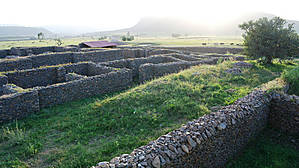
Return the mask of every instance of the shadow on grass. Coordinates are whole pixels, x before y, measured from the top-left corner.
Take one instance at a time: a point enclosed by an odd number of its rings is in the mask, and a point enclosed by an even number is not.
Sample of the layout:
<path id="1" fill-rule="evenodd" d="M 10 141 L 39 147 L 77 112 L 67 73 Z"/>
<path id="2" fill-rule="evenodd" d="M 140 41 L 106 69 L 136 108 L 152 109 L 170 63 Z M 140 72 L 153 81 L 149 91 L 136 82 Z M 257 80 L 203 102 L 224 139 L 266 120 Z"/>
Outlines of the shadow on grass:
<path id="1" fill-rule="evenodd" d="M 267 128 L 260 133 L 256 139 L 251 141 L 244 150 L 241 155 L 234 159 L 229 162 L 226 166 L 228 168 L 295 168 L 299 166 L 299 136 L 289 136 L 271 128 Z"/>

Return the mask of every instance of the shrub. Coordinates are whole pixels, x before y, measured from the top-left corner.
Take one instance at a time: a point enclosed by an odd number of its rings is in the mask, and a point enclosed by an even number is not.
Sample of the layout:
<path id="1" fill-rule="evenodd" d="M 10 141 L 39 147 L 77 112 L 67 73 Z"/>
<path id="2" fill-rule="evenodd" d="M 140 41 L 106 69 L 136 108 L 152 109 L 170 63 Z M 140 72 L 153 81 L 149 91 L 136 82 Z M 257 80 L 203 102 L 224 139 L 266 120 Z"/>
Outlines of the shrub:
<path id="1" fill-rule="evenodd" d="M 63 43 L 61 39 L 57 38 L 58 39 L 54 39 L 54 40 L 58 46 L 61 46 Z"/>
<path id="2" fill-rule="evenodd" d="M 246 32 L 242 35 L 244 40 L 245 51 L 247 55 L 253 58 L 258 59 L 263 63 L 270 64 L 275 57 L 281 60 L 291 58 L 297 55 L 299 51 L 299 39 L 298 35 L 294 29 L 294 24 L 286 24 L 286 20 L 282 19 L 278 17 L 274 17 L 273 19 L 269 19 L 265 17 L 259 19 L 256 21 L 250 21 L 246 23 L 239 25 L 240 28 Z"/>
<path id="3" fill-rule="evenodd" d="M 290 87 L 289 92 L 290 94 L 294 94 L 299 95 L 299 66 L 297 66 L 297 67 L 289 71 L 285 71 L 282 73 L 282 77 L 285 81 L 289 83 Z"/>
<path id="4" fill-rule="evenodd" d="M 122 36 L 122 41 L 133 41 L 134 40 L 134 36 Z"/>

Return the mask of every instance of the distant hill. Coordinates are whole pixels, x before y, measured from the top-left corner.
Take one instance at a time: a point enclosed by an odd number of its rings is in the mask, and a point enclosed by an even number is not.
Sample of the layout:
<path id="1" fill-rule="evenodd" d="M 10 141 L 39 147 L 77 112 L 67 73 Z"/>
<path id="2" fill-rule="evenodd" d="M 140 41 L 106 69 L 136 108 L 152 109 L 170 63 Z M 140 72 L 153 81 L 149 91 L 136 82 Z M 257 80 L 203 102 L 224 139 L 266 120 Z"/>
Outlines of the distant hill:
<path id="1" fill-rule="evenodd" d="M 263 13 L 252 13 L 247 15 L 235 16 L 234 18 L 230 18 L 226 21 L 216 26 L 213 24 L 209 25 L 199 20 L 195 23 L 190 21 L 178 18 L 170 17 L 161 18 L 153 17 L 142 18 L 136 25 L 130 28 L 112 31 L 101 32 L 97 32 L 85 34 L 86 35 L 94 36 L 99 35 L 120 34 L 128 32 L 135 34 L 144 35 L 170 35 L 174 33 L 193 35 L 207 35 L 230 36 L 238 36 L 242 33 L 238 26 L 238 25 L 242 23 L 250 20 L 254 20 L 263 17 L 267 17 L 271 18 L 275 17 L 275 15 Z M 290 23 L 295 23 L 295 29 L 299 34 L 299 21 L 287 20 Z"/>
<path id="2" fill-rule="evenodd" d="M 37 37 L 37 34 L 41 32 L 47 37 L 51 36 L 54 34 L 48 30 L 43 28 L 33 27 L 14 26 L 0 26 L 0 40 L 11 40 L 16 39 L 18 40 L 23 39 L 27 39 Z"/>

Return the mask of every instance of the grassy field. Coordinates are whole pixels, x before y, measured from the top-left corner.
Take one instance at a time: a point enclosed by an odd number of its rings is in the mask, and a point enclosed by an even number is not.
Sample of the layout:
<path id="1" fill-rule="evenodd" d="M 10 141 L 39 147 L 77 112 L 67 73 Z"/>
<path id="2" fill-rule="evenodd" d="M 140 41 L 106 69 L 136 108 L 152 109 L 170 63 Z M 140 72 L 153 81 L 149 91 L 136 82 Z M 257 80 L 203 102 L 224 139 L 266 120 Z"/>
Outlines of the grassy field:
<path id="1" fill-rule="evenodd" d="M 268 128 L 263 131 L 257 139 L 251 141 L 246 148 L 239 157 L 235 158 L 228 163 L 226 167 L 229 168 L 297 168 L 299 165 L 299 155 L 298 146 L 299 136 L 295 137 L 291 137 L 283 134 L 276 130 L 270 129 L 272 128 Z"/>
<path id="2" fill-rule="evenodd" d="M 252 62 L 255 66 L 251 69 L 247 70 L 241 75 L 236 75 L 226 74 L 224 70 L 231 67 L 232 62 L 225 62 L 218 65 L 204 65 L 154 80 L 122 92 L 82 100 L 60 105 L 50 108 L 42 109 L 40 113 L 32 115 L 23 120 L 2 125 L 0 131 L 0 167 L 90 167 L 100 161 L 109 160 L 118 155 L 125 153 L 130 153 L 134 148 L 144 145 L 162 135 L 178 127 L 190 120 L 195 119 L 205 114 L 209 113 L 212 107 L 227 105 L 244 96 L 254 88 L 279 76 L 284 69 L 291 69 L 293 65 L 277 64 L 270 66 L 262 66 Z"/>
<path id="3" fill-rule="evenodd" d="M 203 46 L 228 47 L 239 47 L 241 46 L 236 46 L 236 44 L 242 44 L 242 38 L 240 37 L 233 37 L 235 36 L 228 37 L 214 36 L 216 37 L 210 36 L 196 36 L 192 37 L 183 37 L 179 38 L 165 37 L 152 37 L 144 38 L 146 37 L 138 38 L 137 38 L 133 41 L 128 43 L 135 45 L 134 44 L 138 45 L 139 44 L 144 44 L 148 43 L 153 45 L 157 45 L 170 47 L 177 46 Z M 202 45 L 202 43 L 207 43 L 207 45 Z M 220 43 L 224 43 L 224 45 L 220 45 Z M 230 43 L 234 43 L 234 45 L 230 45 Z"/>
<path id="4" fill-rule="evenodd" d="M 57 43 L 52 39 L 48 39 L 46 40 L 41 40 L 43 41 L 35 40 L 29 40 L 11 41 L 0 41 L 0 49 L 9 49 L 12 47 L 34 47 L 51 46 L 57 46 Z M 63 43 L 62 46 L 71 45 L 77 45 L 82 42 L 87 41 L 95 41 L 98 39 L 90 38 L 86 38 L 80 37 L 82 38 L 65 38 L 61 39 Z"/>
<path id="5" fill-rule="evenodd" d="M 207 43 L 207 46 L 224 47 L 239 47 L 241 46 L 236 46 L 236 44 L 242 44 L 242 40 L 241 37 L 215 37 L 199 36 L 197 37 L 184 37 L 180 38 L 164 37 L 136 37 L 134 41 L 128 42 L 128 45 L 136 45 L 149 44 L 153 46 L 188 46 L 203 46 L 202 43 Z M 47 40 L 44 40 L 40 42 L 39 40 L 34 40 L 12 41 L 0 41 L 0 49 L 9 49 L 12 47 L 30 47 L 49 46 L 53 46 L 57 45 L 55 41 L 51 39 Z M 87 41 L 94 41 L 98 40 L 98 38 L 86 37 L 85 38 L 81 37 L 82 38 L 65 38 L 61 39 L 63 43 L 62 46 L 71 45 L 77 45 L 82 42 Z M 221 43 L 226 43 L 223 45 L 218 45 Z M 234 43 L 234 45 L 230 45 L 230 43 Z M 217 45 L 214 44 L 217 43 Z"/>

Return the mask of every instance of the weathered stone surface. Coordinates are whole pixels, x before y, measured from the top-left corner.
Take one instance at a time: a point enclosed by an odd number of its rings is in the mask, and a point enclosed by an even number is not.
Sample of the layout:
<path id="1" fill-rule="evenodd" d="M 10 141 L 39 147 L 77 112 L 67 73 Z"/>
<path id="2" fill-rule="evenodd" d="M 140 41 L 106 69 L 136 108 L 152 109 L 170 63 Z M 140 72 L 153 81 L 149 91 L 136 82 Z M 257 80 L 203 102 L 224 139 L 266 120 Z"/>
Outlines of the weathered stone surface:
<path id="1" fill-rule="evenodd" d="M 227 126 L 227 124 L 225 123 L 221 123 L 216 127 L 220 130 L 224 130 Z"/>
<path id="2" fill-rule="evenodd" d="M 109 162 L 101 162 L 96 165 L 100 168 L 109 168 Z"/>
<path id="3" fill-rule="evenodd" d="M 295 101 L 299 99 L 299 96 L 283 94 L 278 94 L 276 93 L 272 95 L 273 99 L 271 102 L 269 117 L 269 125 L 275 128 L 287 133 L 296 135 L 299 134 L 299 102 Z"/>
<path id="4" fill-rule="evenodd" d="M 189 150 L 187 146 L 186 145 L 182 145 L 181 147 L 182 149 L 185 153 L 189 153 Z"/>
<path id="5" fill-rule="evenodd" d="M 153 167 L 158 168 L 160 168 L 160 160 L 159 156 L 156 156 L 153 161 L 152 163 Z"/>
<path id="6" fill-rule="evenodd" d="M 192 138 L 188 136 L 187 139 L 188 142 L 190 146 L 194 148 L 194 146 L 195 148 L 197 144 L 196 143 Z"/>

